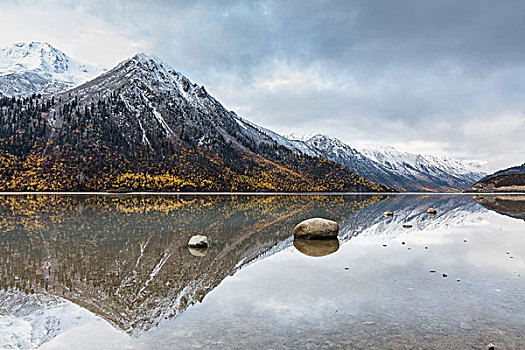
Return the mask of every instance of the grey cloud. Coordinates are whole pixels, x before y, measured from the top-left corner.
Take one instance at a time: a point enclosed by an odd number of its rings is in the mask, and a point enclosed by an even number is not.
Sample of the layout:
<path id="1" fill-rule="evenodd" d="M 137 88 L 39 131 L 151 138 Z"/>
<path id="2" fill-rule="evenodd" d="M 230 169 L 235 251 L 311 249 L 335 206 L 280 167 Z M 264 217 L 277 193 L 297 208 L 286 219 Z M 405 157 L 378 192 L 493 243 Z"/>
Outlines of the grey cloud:
<path id="1" fill-rule="evenodd" d="M 196 82 L 206 85 L 207 89 L 228 107 L 235 109 L 247 119 L 283 132 L 325 132 L 351 143 L 360 142 L 403 144 L 441 144 L 440 151 L 464 158 L 487 159 L 491 169 L 525 161 L 525 143 L 521 138 L 525 125 L 509 123 L 525 116 L 525 20 L 525 1 L 449 0 L 436 1 L 402 0 L 391 2 L 367 0 L 313 1 L 288 0 L 284 1 L 150 1 L 84 0 L 62 2 L 62 6 L 98 18 L 127 36 L 148 43 L 150 51 L 163 58 Z M 492 137 L 490 131 L 495 119 L 510 125 L 498 128 L 498 137 Z M 279 79 L 279 73 L 285 83 L 272 85 L 271 79 Z M 468 131 L 480 124 L 480 135 Z M 501 151 L 512 147 L 506 155 Z M 489 139 L 493 146 L 485 146 Z"/>

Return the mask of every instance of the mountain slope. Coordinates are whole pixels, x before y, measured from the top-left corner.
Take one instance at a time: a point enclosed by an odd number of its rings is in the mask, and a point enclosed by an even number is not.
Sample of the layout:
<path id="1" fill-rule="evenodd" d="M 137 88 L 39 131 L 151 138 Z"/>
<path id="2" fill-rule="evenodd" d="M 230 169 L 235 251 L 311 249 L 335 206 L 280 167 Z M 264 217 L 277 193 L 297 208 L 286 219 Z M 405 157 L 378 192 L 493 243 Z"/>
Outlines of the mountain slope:
<path id="1" fill-rule="evenodd" d="M 318 134 L 304 141 L 297 140 L 293 142 L 302 142 L 308 147 L 310 152 L 342 165 L 359 175 L 376 183 L 387 185 L 401 191 L 426 191 L 443 192 L 459 191 L 470 187 L 474 183 L 485 175 L 479 163 L 459 161 L 451 158 L 428 155 L 417 155 L 399 151 L 391 147 L 371 146 L 355 149 L 334 138 Z"/>
<path id="2" fill-rule="evenodd" d="M 472 191 L 477 192 L 525 192 L 525 164 L 502 170 L 487 176 L 482 179 L 473 186 Z"/>
<path id="3" fill-rule="evenodd" d="M 388 189 L 365 180 L 342 166 L 326 160 L 298 154 L 284 147 L 259 129 L 241 121 L 233 112 L 229 112 L 202 87 L 196 85 L 157 58 L 144 54 L 138 54 L 106 73 L 87 83 L 47 99 L 37 97 L 20 100 L 2 99 L 0 103 L 1 111 L 0 147 L 2 168 L 0 188 L 5 190 L 119 190 L 290 191 L 379 191 Z"/>
<path id="4" fill-rule="evenodd" d="M 90 80 L 102 72 L 100 68 L 78 62 L 47 43 L 39 42 L 19 43 L 10 46 L 0 47 L 0 95 L 20 97 L 30 96 L 35 93 L 49 94 L 61 92 Z"/>

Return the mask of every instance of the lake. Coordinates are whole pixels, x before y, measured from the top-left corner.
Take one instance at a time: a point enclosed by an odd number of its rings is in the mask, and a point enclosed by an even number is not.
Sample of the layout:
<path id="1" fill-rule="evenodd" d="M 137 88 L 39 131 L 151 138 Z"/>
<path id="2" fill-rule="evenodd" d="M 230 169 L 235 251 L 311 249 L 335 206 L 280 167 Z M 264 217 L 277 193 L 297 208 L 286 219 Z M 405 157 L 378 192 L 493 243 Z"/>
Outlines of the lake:
<path id="1" fill-rule="evenodd" d="M 393 349 L 486 349 L 490 342 L 500 349 L 525 349 L 525 196 L 511 195 L 282 195 L 56 195 L 0 195 L 0 348 L 85 349 Z M 336 220 L 340 226 L 339 240 L 319 241 L 294 241 L 291 231 L 296 224 L 313 216 Z M 210 246 L 206 249 L 190 249 L 185 245 L 194 234 L 208 235 Z M 427 215 L 427 208 L 436 208 L 437 215 Z M 382 215 L 392 210 L 392 218 Z"/>

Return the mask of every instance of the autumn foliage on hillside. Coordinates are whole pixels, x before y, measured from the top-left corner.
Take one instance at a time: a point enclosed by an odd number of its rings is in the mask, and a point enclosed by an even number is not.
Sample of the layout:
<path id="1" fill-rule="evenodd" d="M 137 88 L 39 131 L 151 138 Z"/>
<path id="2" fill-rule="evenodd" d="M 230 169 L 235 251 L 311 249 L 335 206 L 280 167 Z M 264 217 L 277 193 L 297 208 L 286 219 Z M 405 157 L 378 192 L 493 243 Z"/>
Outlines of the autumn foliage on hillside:
<path id="1" fill-rule="evenodd" d="M 0 98 L 0 191 L 274 191 L 297 192 L 332 191 L 340 192 L 389 191 L 386 187 L 369 182 L 341 166 L 323 159 L 298 155 L 276 144 L 261 142 L 237 135 L 232 125 L 226 125 L 237 138 L 218 132 L 213 135 L 213 145 L 202 145 L 192 138 L 181 122 L 180 130 L 174 127 L 176 134 L 167 136 L 154 129 L 144 131 L 142 136 L 133 132 L 123 133 L 116 117 L 129 113 L 116 92 L 109 97 L 81 106 L 76 98 L 64 95 L 47 99 L 34 95 L 26 99 Z"/>

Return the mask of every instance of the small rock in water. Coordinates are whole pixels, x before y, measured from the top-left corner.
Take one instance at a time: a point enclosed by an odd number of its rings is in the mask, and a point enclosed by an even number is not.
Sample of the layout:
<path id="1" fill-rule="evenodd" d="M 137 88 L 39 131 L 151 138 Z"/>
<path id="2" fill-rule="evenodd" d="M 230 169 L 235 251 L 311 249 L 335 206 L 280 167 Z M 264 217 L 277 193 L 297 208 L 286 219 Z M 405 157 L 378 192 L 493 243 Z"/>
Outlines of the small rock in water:
<path id="1" fill-rule="evenodd" d="M 442 274 L 443 278 L 445 278 L 449 276 L 446 274 Z"/>
<path id="2" fill-rule="evenodd" d="M 467 242 L 467 240 L 464 240 L 464 242 Z"/>
<path id="3" fill-rule="evenodd" d="M 425 248 L 426 249 L 428 249 L 427 245 Z"/>
<path id="4" fill-rule="evenodd" d="M 460 328 L 463 329 L 468 330 L 472 330 L 473 328 L 469 323 L 465 322 L 461 322 L 460 324 Z"/>
<path id="5" fill-rule="evenodd" d="M 412 228 L 413 226 L 414 225 L 408 224 L 403 224 L 403 228 Z"/>
<path id="6" fill-rule="evenodd" d="M 207 249 L 206 247 L 202 248 L 192 247 L 188 247 L 190 254 L 196 257 L 203 257 L 207 255 Z"/>
<path id="7" fill-rule="evenodd" d="M 457 279 L 457 282 L 460 282 L 460 279 Z"/>
<path id="8" fill-rule="evenodd" d="M 432 208 L 430 208 L 427 210 L 427 214 L 431 216 L 433 216 L 437 214 L 437 210 Z"/>
<path id="9" fill-rule="evenodd" d="M 295 238 L 306 239 L 315 239 L 332 238 L 336 238 L 339 232 L 339 227 L 338 223 L 334 221 L 321 218 L 313 218 L 304 221 L 298 224 L 293 230 L 293 234 Z"/>
<path id="10" fill-rule="evenodd" d="M 381 245 L 384 247 L 387 247 L 387 245 L 385 244 Z"/>
<path id="11" fill-rule="evenodd" d="M 383 215 L 386 217 L 391 217 L 393 216 L 393 212 L 389 211 L 385 212 Z"/>
<path id="12" fill-rule="evenodd" d="M 430 273 L 435 273 L 437 271 L 435 270 L 430 270 Z"/>
<path id="13" fill-rule="evenodd" d="M 345 267 L 345 270 L 349 270 L 349 268 L 347 267 Z"/>
<path id="14" fill-rule="evenodd" d="M 401 242 L 402 246 L 403 245 L 407 244 L 405 242 Z"/>
<path id="15" fill-rule="evenodd" d="M 190 247 L 199 248 L 203 248 L 208 246 L 208 240 L 206 236 L 200 235 L 195 235 L 191 237 L 188 243 L 189 248 Z"/>
<path id="16" fill-rule="evenodd" d="M 490 342 L 487 346 L 487 349 L 490 350 L 495 350 L 495 345 L 491 343 Z"/>

